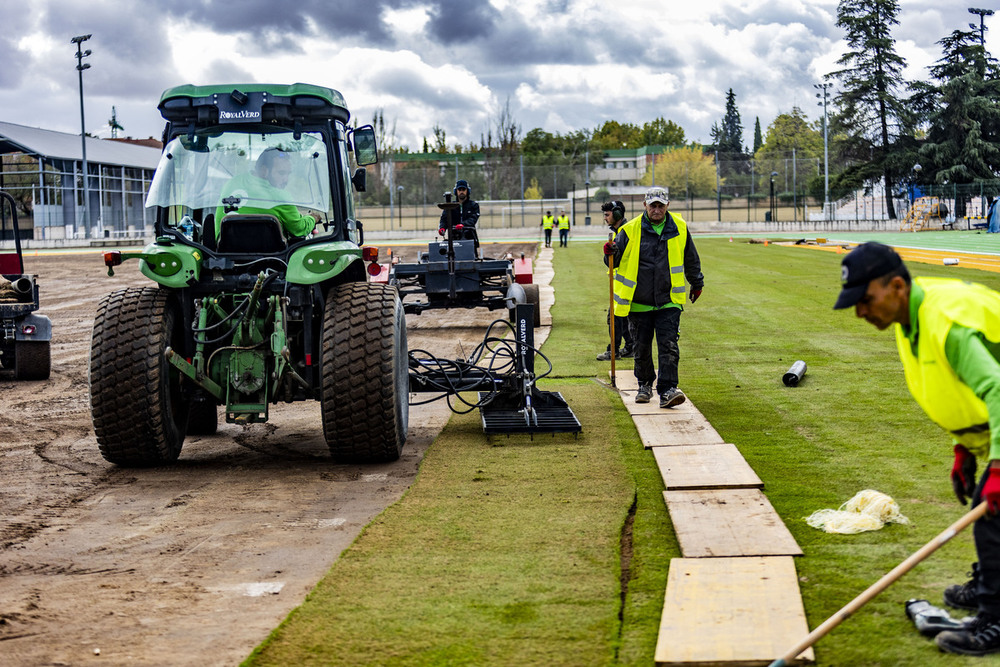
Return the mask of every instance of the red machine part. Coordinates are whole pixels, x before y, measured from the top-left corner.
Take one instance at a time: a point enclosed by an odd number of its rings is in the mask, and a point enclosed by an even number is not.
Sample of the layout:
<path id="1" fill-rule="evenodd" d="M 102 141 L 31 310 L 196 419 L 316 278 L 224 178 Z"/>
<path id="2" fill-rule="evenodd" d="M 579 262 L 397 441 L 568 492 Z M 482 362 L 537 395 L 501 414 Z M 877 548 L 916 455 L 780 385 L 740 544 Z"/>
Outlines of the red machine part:
<path id="1" fill-rule="evenodd" d="M 519 284 L 532 284 L 532 260 L 523 256 L 514 260 L 513 267 L 515 282 Z"/>

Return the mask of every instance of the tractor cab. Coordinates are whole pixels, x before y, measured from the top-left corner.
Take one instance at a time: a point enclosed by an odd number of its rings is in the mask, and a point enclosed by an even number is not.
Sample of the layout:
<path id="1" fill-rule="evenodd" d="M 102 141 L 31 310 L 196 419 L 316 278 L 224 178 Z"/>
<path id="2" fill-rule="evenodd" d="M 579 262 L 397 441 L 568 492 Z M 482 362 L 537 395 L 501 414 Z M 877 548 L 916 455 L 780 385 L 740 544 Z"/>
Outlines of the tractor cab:
<path id="1" fill-rule="evenodd" d="M 156 212 L 156 235 L 182 244 L 199 246 L 209 254 L 234 255 L 285 255 L 289 248 L 306 241 L 361 241 L 361 228 L 356 219 L 351 189 L 364 190 L 365 180 L 363 165 L 376 162 L 374 132 L 370 126 L 351 130 L 346 125 L 349 115 L 341 95 L 335 90 L 300 83 L 282 86 L 257 84 L 232 86 L 181 86 L 165 91 L 158 107 L 168 123 L 164 132 L 165 146 L 145 203 Z M 352 174 L 348 149 L 353 137 L 356 168 Z"/>

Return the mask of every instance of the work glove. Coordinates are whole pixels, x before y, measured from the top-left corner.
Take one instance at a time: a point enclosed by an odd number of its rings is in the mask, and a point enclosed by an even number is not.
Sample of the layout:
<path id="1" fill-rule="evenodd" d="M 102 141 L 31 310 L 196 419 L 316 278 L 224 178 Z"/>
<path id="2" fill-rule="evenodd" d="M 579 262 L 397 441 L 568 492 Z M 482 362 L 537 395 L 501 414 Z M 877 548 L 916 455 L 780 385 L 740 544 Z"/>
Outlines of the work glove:
<path id="1" fill-rule="evenodd" d="M 446 228 L 442 227 L 440 227 L 438 232 L 440 236 L 445 236 L 446 232 Z"/>
<path id="2" fill-rule="evenodd" d="M 454 229 L 459 232 L 460 232 L 464 229 L 464 225 L 460 223 L 454 225 Z"/>
<path id="3" fill-rule="evenodd" d="M 972 497 L 976 484 L 976 472 L 977 464 L 975 456 L 965 447 L 959 443 L 954 446 L 955 458 L 950 477 L 955 495 L 962 505 L 968 505 L 968 499 Z"/>
<path id="4" fill-rule="evenodd" d="M 612 241 L 607 241 L 603 247 L 603 251 L 606 256 L 611 256 L 615 254 L 617 250 L 616 244 Z"/>
<path id="5" fill-rule="evenodd" d="M 982 500 L 986 502 L 988 514 L 992 516 L 1000 512 L 1000 468 L 990 468 L 988 472 L 988 476 L 982 492 Z"/>
<path id="6" fill-rule="evenodd" d="M 697 289 L 695 290 L 691 290 L 690 295 L 690 300 L 692 304 L 699 298 L 702 293 L 702 289 Z"/>

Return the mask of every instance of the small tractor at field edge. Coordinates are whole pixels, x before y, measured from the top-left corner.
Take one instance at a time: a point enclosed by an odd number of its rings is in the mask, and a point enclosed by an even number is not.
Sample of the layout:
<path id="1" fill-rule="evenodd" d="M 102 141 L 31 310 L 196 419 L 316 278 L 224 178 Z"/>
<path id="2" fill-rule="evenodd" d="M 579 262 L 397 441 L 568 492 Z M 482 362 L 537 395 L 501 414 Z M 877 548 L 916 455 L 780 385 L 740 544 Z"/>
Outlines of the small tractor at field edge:
<path id="1" fill-rule="evenodd" d="M 52 330 L 49 318 L 36 312 L 39 308 L 39 291 L 36 276 L 24 272 L 23 255 L 15 201 L 9 193 L 0 191 L 0 218 L 5 232 L 8 209 L 10 214 L 14 240 L 14 252 L 0 251 L 0 328 L 0 371 L 11 372 L 16 380 L 43 380 L 49 377 L 51 368 L 50 345 Z"/>

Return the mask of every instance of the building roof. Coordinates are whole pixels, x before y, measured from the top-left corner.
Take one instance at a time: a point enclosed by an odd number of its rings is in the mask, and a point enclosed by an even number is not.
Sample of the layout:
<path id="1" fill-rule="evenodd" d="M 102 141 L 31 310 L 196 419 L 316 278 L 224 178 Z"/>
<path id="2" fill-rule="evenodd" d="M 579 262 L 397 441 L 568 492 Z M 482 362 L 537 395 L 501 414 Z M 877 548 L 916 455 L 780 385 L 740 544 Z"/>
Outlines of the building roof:
<path id="1" fill-rule="evenodd" d="M 0 121 L 0 153 L 20 152 L 45 158 L 80 161 L 82 157 L 80 135 L 29 127 Z M 117 141 L 108 141 L 87 136 L 86 141 L 88 162 L 109 165 L 153 169 L 157 166 L 161 153 L 159 149 Z"/>

